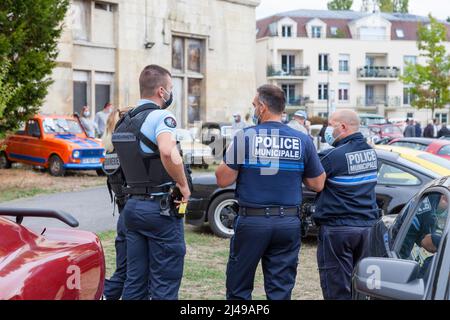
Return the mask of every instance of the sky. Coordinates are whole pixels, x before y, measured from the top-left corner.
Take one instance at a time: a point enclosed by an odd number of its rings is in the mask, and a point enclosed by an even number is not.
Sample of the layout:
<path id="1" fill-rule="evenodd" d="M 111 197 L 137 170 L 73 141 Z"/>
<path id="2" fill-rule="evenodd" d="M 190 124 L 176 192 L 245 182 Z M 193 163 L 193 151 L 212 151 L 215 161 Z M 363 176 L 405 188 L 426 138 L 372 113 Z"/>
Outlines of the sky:
<path id="1" fill-rule="evenodd" d="M 299 9 L 313 9 L 326 10 L 329 0 L 262 0 L 260 5 L 256 10 L 256 18 L 259 19 L 281 12 Z M 426 16 L 431 12 L 433 16 L 443 20 L 450 16 L 450 0 L 409 0 L 409 13 Z M 352 10 L 356 11 L 360 11 L 362 0 L 354 0 Z"/>

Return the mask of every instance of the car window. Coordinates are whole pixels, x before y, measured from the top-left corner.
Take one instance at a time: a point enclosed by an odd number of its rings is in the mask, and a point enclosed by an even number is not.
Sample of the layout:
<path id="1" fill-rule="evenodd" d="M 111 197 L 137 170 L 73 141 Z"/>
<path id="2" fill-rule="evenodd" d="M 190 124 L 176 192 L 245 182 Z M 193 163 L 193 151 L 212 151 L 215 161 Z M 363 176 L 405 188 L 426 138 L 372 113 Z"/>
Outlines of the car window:
<path id="1" fill-rule="evenodd" d="M 411 186 L 420 185 L 421 182 L 419 178 L 408 172 L 396 166 L 390 165 L 391 164 L 382 163 L 380 168 L 378 172 L 378 183 L 386 185 L 396 185 Z"/>
<path id="2" fill-rule="evenodd" d="M 383 133 L 388 134 L 400 134 L 401 132 L 401 130 L 396 126 L 387 126 L 383 127 Z"/>
<path id="3" fill-rule="evenodd" d="M 443 147 L 439 150 L 438 154 L 440 155 L 443 155 L 450 156 L 450 145 L 447 145 Z"/>
<path id="4" fill-rule="evenodd" d="M 445 229 L 448 216 L 449 204 L 447 196 L 437 192 L 434 192 L 424 195 L 420 200 L 418 205 L 409 216 L 411 219 L 406 223 L 410 224 L 406 228 L 407 231 L 396 247 L 397 256 L 402 259 L 413 260 L 419 263 L 420 269 L 420 277 L 425 278 L 427 277 L 434 256 L 439 248 L 443 232 Z"/>
<path id="5" fill-rule="evenodd" d="M 33 134 L 41 136 L 40 135 L 40 130 L 38 122 L 35 120 L 29 120 L 27 123 L 26 135 L 33 136 Z"/>
<path id="6" fill-rule="evenodd" d="M 44 132 L 48 134 L 52 133 L 63 134 L 79 134 L 83 133 L 83 132 L 78 122 L 74 120 L 61 118 L 57 119 L 50 118 L 46 118 L 43 120 Z"/>

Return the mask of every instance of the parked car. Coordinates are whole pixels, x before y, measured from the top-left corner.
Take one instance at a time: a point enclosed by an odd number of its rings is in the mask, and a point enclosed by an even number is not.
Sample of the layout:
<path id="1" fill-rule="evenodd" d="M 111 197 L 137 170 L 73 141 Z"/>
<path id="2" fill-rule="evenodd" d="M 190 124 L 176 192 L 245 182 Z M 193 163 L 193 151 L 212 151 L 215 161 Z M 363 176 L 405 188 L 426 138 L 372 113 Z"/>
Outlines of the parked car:
<path id="1" fill-rule="evenodd" d="M 372 133 L 377 136 L 380 140 L 386 138 L 394 139 L 397 138 L 401 138 L 403 137 L 403 133 L 399 126 L 392 124 L 381 124 L 377 125 L 370 125 L 369 128 Z"/>
<path id="2" fill-rule="evenodd" d="M 20 225 L 23 219 L 29 217 L 53 218 L 61 221 L 72 227 L 78 226 L 78 221 L 69 214 L 62 212 L 48 210 L 14 209 L 0 208 L 0 300 L 97 300 L 102 297 L 105 274 L 105 265 L 104 254 L 101 243 L 96 235 L 90 232 L 68 229 L 55 229 L 49 228 L 37 232 Z M 16 221 L 4 218 L 6 216 L 16 217 Z"/>
<path id="3" fill-rule="evenodd" d="M 103 174 L 101 169 L 105 154 L 105 150 L 102 146 L 100 140 L 87 137 L 78 120 L 70 116 L 55 116 L 37 115 L 26 122 L 24 130 L 16 133 L 7 137 L 2 144 L 4 148 L 0 153 L 0 168 L 6 169 L 11 167 L 11 163 L 19 162 L 41 167 L 48 169 L 49 173 L 54 176 L 63 176 L 67 170 L 96 170 L 99 175 Z"/>
<path id="4" fill-rule="evenodd" d="M 422 138 L 402 138 L 398 139 L 395 139 L 388 142 L 388 145 L 404 147 L 427 152 L 431 153 L 444 158 L 450 160 L 450 141 L 442 139 Z"/>
<path id="5" fill-rule="evenodd" d="M 380 115 L 367 113 L 362 113 L 364 114 L 358 114 L 360 118 L 362 127 L 363 126 L 368 126 L 376 124 L 384 124 L 387 122 L 384 116 Z"/>
<path id="6" fill-rule="evenodd" d="M 426 184 L 434 179 L 450 174 L 450 167 L 446 166 L 446 160 L 427 153 L 408 149 L 391 147 L 387 150 L 383 150 L 384 146 L 380 146 L 376 151 L 379 159 L 378 168 L 378 183 L 376 187 L 377 203 L 383 214 L 398 214 L 409 200 Z M 210 229 L 219 237 L 231 237 L 234 233 L 232 226 L 237 213 L 236 201 L 234 196 L 235 184 L 225 188 L 219 188 L 214 174 L 206 174 L 194 177 L 194 191 L 189 201 L 186 222 L 193 225 L 201 225 L 208 221 Z M 307 212 L 314 202 L 316 193 L 303 186 L 303 199 L 302 210 L 310 226 L 310 235 L 314 234 L 316 230 L 311 219 Z M 421 159 L 420 156 L 426 156 L 426 159 Z M 445 161 L 443 165 L 438 164 Z"/>
<path id="7" fill-rule="evenodd" d="M 208 169 L 209 164 L 213 163 L 212 151 L 210 147 L 197 141 L 196 142 L 189 131 L 184 129 L 176 129 L 176 140 L 179 141 L 181 150 L 183 154 L 184 162 L 192 165 L 193 166 L 197 166 Z"/>
<path id="8" fill-rule="evenodd" d="M 198 138 L 200 141 L 202 143 L 209 146 L 212 150 L 212 154 L 217 161 L 221 161 L 226 150 L 233 137 L 233 131 L 231 123 L 223 122 L 204 122 L 199 133 L 200 136 Z"/>
<path id="9" fill-rule="evenodd" d="M 353 295 L 355 299 L 442 300 L 450 300 L 450 223 L 449 216 L 450 208 L 449 204 L 450 196 L 450 176 L 437 179 L 426 186 L 411 200 L 394 220 L 390 217 L 384 217 L 373 227 L 371 234 L 369 256 L 358 263 L 354 271 L 353 282 Z"/>

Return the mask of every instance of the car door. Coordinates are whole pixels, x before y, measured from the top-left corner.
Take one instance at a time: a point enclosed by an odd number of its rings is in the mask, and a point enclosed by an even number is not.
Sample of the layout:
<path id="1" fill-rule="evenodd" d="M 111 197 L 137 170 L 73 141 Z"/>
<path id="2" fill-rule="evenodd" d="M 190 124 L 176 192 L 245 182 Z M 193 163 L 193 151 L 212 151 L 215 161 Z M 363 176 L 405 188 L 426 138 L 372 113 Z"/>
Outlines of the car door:
<path id="1" fill-rule="evenodd" d="M 424 177 L 405 167 L 399 164 L 385 160 L 379 159 L 378 180 L 376 188 L 378 206 L 383 210 L 383 214 L 397 214 L 410 199 L 422 188 L 424 182 Z"/>
<path id="2" fill-rule="evenodd" d="M 440 293 L 444 298 L 448 279 L 449 264 L 445 265 L 444 261 L 449 261 L 447 256 L 448 252 L 447 246 L 448 242 L 449 214 L 450 208 L 449 203 L 450 193 L 446 188 L 440 187 L 433 187 L 428 189 L 413 200 L 409 205 L 409 210 L 403 216 L 399 216 L 390 231 L 390 236 L 392 243 L 390 257 L 403 260 L 411 260 L 419 263 L 419 271 L 418 278 L 423 279 L 425 284 L 425 299 L 433 299 L 440 288 Z"/>
<path id="3" fill-rule="evenodd" d="M 39 124 L 38 120 L 32 119 L 27 121 L 24 134 L 19 136 L 15 142 L 16 145 L 12 151 L 10 151 L 10 157 L 24 162 L 36 165 L 41 165 L 45 163 L 46 159 L 40 154 L 40 150 L 42 134 Z"/>

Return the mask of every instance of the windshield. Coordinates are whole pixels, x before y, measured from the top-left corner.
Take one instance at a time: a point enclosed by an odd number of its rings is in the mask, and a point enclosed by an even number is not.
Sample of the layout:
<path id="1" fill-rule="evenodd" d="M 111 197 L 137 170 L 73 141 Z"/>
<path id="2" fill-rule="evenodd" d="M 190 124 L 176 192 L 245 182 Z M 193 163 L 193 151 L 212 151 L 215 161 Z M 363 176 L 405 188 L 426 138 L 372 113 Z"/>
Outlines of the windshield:
<path id="1" fill-rule="evenodd" d="M 48 134 L 56 133 L 57 134 L 79 134 L 83 133 L 83 132 L 79 124 L 76 120 L 60 118 L 55 119 L 51 118 L 45 118 L 43 121 L 44 132 Z"/>
<path id="2" fill-rule="evenodd" d="M 381 124 L 385 124 L 386 122 L 385 118 L 376 116 L 370 117 L 372 116 L 361 116 L 361 125 L 370 126 L 368 125 Z"/>
<path id="3" fill-rule="evenodd" d="M 387 134 L 401 134 L 402 132 L 400 128 L 396 126 L 387 126 L 383 127 L 383 132 Z"/>

